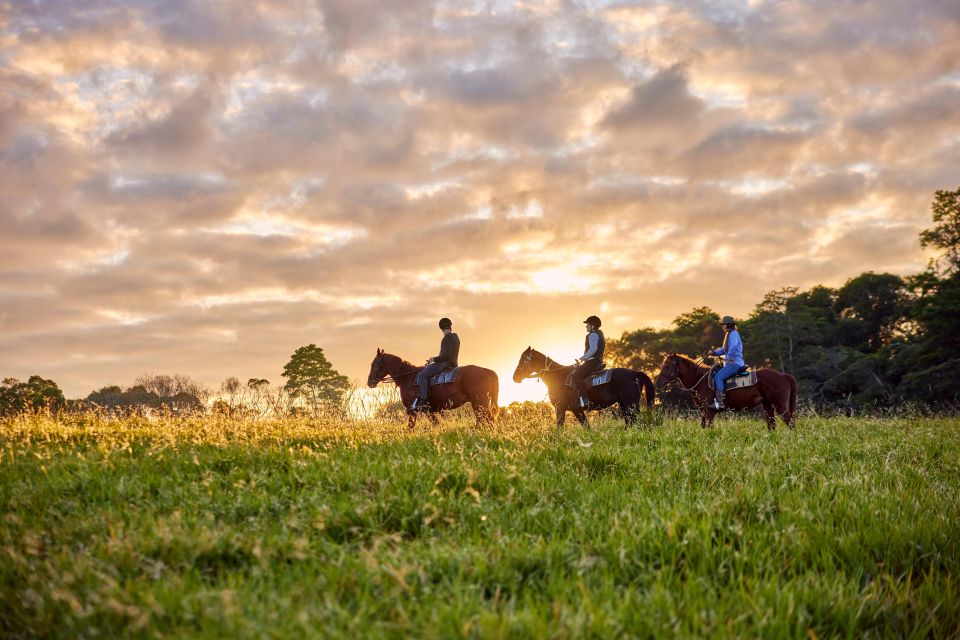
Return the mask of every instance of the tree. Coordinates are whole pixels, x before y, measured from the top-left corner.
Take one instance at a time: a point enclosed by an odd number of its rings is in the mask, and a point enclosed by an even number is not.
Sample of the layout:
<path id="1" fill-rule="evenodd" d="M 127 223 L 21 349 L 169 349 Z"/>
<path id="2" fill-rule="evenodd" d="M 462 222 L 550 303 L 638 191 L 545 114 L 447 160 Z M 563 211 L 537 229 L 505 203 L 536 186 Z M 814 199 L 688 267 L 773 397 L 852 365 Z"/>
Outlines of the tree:
<path id="1" fill-rule="evenodd" d="M 937 190 L 931 208 L 935 226 L 920 233 L 921 247 L 934 247 L 944 251 L 943 257 L 946 262 L 946 271 L 951 274 L 960 271 L 960 188 L 954 191 Z"/>
<path id="2" fill-rule="evenodd" d="M 766 294 L 762 302 L 757 304 L 751 316 L 745 324 L 744 337 L 749 339 L 750 357 L 763 362 L 769 362 L 780 370 L 793 371 L 794 367 L 793 361 L 796 345 L 795 317 L 787 312 L 788 301 L 798 294 L 797 287 L 785 287 Z"/>
<path id="3" fill-rule="evenodd" d="M 37 375 L 31 375 L 27 382 L 22 382 L 15 378 L 5 378 L 0 385 L 0 415 L 12 415 L 24 411 L 37 410 L 45 408 L 54 409 L 62 408 L 65 402 L 63 394 L 55 382 Z"/>
<path id="4" fill-rule="evenodd" d="M 908 308 L 905 302 L 905 284 L 903 279 L 893 274 L 868 272 L 848 280 L 837 292 L 837 309 L 841 316 L 860 320 L 864 325 L 868 346 L 871 351 L 876 351 L 888 343 L 907 314 Z"/>
<path id="5" fill-rule="evenodd" d="M 316 415 L 322 408 L 340 405 L 344 393 L 349 387 L 348 379 L 335 370 L 324 354 L 322 349 L 312 343 L 296 350 L 284 368 L 282 375 L 287 381 L 284 388 L 295 398 L 302 398 Z"/>

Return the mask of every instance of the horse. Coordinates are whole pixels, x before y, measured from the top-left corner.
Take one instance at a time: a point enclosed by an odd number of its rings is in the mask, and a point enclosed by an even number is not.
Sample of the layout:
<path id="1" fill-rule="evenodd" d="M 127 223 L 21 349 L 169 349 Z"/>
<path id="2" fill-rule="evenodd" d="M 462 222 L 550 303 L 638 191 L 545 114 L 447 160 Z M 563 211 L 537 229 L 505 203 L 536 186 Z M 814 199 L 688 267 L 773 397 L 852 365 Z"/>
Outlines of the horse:
<path id="1" fill-rule="evenodd" d="M 582 426 L 589 426 L 585 411 L 579 404 L 579 395 L 576 389 L 566 385 L 567 376 L 573 369 L 574 365 L 562 365 L 529 346 L 522 353 L 513 376 L 514 382 L 519 383 L 526 378 L 537 377 L 546 384 L 551 402 L 556 410 L 556 423 L 558 428 L 563 425 L 567 411 L 571 411 Z M 622 368 L 613 368 L 609 383 L 588 388 L 587 396 L 591 409 L 602 409 L 617 403 L 625 423 L 630 426 L 636 423 L 642 397 L 646 396 L 646 410 L 652 410 L 655 397 L 655 389 L 652 380 L 643 372 Z"/>
<path id="2" fill-rule="evenodd" d="M 498 400 L 499 383 L 497 374 L 492 370 L 473 365 L 466 365 L 459 368 L 458 376 L 453 382 L 430 386 L 429 391 L 430 412 L 429 417 L 434 425 L 438 424 L 437 414 L 444 409 L 453 409 L 469 402 L 473 409 L 478 425 L 495 423 L 499 413 Z M 396 384 L 400 392 L 401 400 L 408 412 L 408 428 L 414 428 L 418 413 L 412 410 L 412 404 L 419 394 L 419 388 L 416 382 L 416 376 L 422 369 L 399 357 L 385 352 L 378 348 L 376 356 L 372 361 L 367 383 L 369 388 L 373 388 L 388 377 Z"/>
<path id="3" fill-rule="evenodd" d="M 777 415 L 792 429 L 795 425 L 797 398 L 797 386 L 794 376 L 772 369 L 756 369 L 757 384 L 751 386 L 731 389 L 725 392 L 725 407 L 732 410 L 743 410 L 762 405 L 765 412 L 768 430 L 775 430 Z M 712 369 L 681 355 L 674 353 L 665 357 L 655 382 L 659 389 L 672 382 L 678 382 L 683 389 L 691 393 L 695 404 L 701 413 L 701 428 L 711 426 L 718 411 L 711 406 L 715 394 L 709 385 L 709 377 L 712 373 Z"/>

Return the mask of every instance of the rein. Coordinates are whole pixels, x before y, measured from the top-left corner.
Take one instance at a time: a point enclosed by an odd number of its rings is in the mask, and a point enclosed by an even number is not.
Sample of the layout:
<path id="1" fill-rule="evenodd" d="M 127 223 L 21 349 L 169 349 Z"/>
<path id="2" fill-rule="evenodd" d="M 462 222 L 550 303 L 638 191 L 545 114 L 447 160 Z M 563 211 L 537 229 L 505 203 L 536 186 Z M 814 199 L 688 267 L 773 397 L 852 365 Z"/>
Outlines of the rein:
<path id="1" fill-rule="evenodd" d="M 712 369 L 707 368 L 706 372 L 689 388 L 684 385 L 681 378 L 678 370 L 676 379 L 679 386 L 684 390 L 690 393 L 696 397 L 696 391 L 699 386 L 707 376 L 711 373 Z"/>
<path id="2" fill-rule="evenodd" d="M 551 364 L 560 364 L 543 354 L 545 359 L 545 366 L 538 371 L 534 371 L 528 374 L 524 379 L 541 378 L 543 373 L 549 372 L 551 369 Z M 533 355 L 531 352 L 526 359 L 528 363 L 532 363 Z M 564 365 L 560 365 L 561 369 Z"/>
<path id="3" fill-rule="evenodd" d="M 410 363 L 403 362 L 402 364 L 409 365 L 410 369 L 404 372 L 400 372 L 395 375 L 387 372 L 381 380 L 383 382 L 391 382 L 398 386 L 400 384 L 397 379 L 406 377 L 415 373 L 419 369 Z"/>

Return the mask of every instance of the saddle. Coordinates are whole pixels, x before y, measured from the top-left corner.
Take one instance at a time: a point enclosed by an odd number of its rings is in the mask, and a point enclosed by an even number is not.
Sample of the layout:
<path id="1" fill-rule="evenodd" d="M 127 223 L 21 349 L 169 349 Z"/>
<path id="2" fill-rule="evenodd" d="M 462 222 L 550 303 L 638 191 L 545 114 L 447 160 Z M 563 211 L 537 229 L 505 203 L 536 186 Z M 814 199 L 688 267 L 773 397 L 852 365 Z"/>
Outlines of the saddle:
<path id="1" fill-rule="evenodd" d="M 429 386 L 432 386 L 446 384 L 456 381 L 461 367 L 455 367 L 430 377 Z"/>
<path id="2" fill-rule="evenodd" d="M 734 389 L 752 386 L 757 384 L 757 376 L 755 370 L 750 369 L 748 365 L 744 365 L 738 372 L 725 381 L 725 392 Z M 721 367 L 720 365 L 714 365 L 708 377 L 708 383 L 711 390 L 715 390 L 715 376 Z"/>
<path id="3" fill-rule="evenodd" d="M 588 387 L 594 387 L 609 383 L 612 377 L 612 369 L 601 369 L 601 370 L 592 374 L 588 379 Z M 575 387 L 573 380 L 573 372 L 571 371 L 567 376 L 565 380 L 566 387 Z"/>

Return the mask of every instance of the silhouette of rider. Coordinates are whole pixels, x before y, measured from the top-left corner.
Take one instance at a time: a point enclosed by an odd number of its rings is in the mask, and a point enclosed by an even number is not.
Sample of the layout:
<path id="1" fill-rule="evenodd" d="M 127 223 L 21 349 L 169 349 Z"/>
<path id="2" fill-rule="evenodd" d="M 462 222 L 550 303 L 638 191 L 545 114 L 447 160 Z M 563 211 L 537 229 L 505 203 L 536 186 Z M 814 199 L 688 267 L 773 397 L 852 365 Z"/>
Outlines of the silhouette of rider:
<path id="1" fill-rule="evenodd" d="M 426 365 L 417 375 L 416 382 L 419 387 L 419 396 L 415 400 L 412 408 L 418 411 L 430 410 L 428 399 L 430 378 L 448 369 L 458 366 L 458 358 L 460 343 L 458 335 L 452 332 L 452 321 L 444 316 L 439 322 L 439 327 L 444 335 L 441 341 L 440 351 L 438 355 L 428 360 Z"/>
<path id="2" fill-rule="evenodd" d="M 588 379 L 591 374 L 602 368 L 605 349 L 605 337 L 600 329 L 601 321 L 596 315 L 591 315 L 584 322 L 587 332 L 585 340 L 585 352 L 578 360 L 573 372 L 573 381 L 580 397 L 580 405 L 585 407 L 589 404 L 586 398 L 588 386 Z"/>

